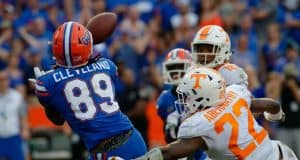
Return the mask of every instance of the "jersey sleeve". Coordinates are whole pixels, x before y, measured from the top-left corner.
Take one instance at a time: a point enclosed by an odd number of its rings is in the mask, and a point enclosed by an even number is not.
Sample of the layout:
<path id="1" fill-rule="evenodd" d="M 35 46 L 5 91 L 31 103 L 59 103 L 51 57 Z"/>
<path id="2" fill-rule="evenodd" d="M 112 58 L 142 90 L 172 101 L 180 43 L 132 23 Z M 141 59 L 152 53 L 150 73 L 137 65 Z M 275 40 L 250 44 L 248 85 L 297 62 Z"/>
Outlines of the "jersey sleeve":
<path id="1" fill-rule="evenodd" d="M 210 131 L 211 133 L 213 128 L 211 124 L 212 123 L 210 123 L 202 117 L 202 113 L 200 112 L 199 112 L 190 117 L 183 121 L 179 128 L 178 135 L 177 137 L 180 138 L 191 138 L 196 137 L 205 136 L 209 135 Z"/>
<path id="2" fill-rule="evenodd" d="M 168 118 L 166 117 L 175 110 L 174 106 L 167 105 L 169 104 L 165 102 L 167 101 L 165 94 L 167 94 L 167 91 L 163 91 L 157 100 L 157 106 L 156 104 L 157 112 L 158 114 L 163 121 L 164 121 Z"/>
<path id="3" fill-rule="evenodd" d="M 51 98 L 52 100 L 52 95 L 50 91 L 49 87 L 46 86 L 51 82 L 47 79 L 48 77 L 43 76 L 39 78 L 38 78 L 35 85 L 35 92 L 41 105 L 43 105 L 47 116 L 50 121 L 57 125 L 63 125 L 65 120 L 64 119 L 62 114 L 56 111 L 55 107 L 52 103 Z"/>
<path id="4" fill-rule="evenodd" d="M 37 79 L 35 86 L 35 93 L 38 98 L 39 102 L 45 107 L 50 103 L 51 97 L 50 91 L 47 87 L 46 79 L 42 77 L 41 77 Z"/>
<path id="5" fill-rule="evenodd" d="M 240 67 L 234 64 L 228 63 L 227 63 L 224 65 L 219 69 L 218 68 L 219 73 L 223 76 L 226 82 L 227 86 L 234 84 L 236 84 L 248 86 L 248 77 L 244 70 Z"/>

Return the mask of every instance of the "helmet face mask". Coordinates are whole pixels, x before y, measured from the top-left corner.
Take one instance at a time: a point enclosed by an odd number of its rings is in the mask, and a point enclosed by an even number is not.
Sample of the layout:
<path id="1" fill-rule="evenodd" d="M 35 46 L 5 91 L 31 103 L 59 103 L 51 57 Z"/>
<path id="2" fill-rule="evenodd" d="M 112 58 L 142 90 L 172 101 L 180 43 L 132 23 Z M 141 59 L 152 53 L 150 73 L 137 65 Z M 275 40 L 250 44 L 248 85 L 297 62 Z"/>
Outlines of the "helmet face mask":
<path id="1" fill-rule="evenodd" d="M 192 50 L 194 62 L 195 60 L 197 65 L 198 64 L 199 64 L 204 66 L 209 65 L 214 62 L 214 61 L 218 56 L 220 53 L 220 47 L 218 45 L 210 44 L 193 43 L 192 46 Z"/>
<path id="2" fill-rule="evenodd" d="M 186 71 L 191 64 L 191 56 L 189 51 L 182 49 L 173 49 L 173 50 L 169 52 L 166 59 L 163 63 L 163 75 L 164 83 L 167 84 L 175 85 L 179 84 Z"/>
<path id="3" fill-rule="evenodd" d="M 196 65 L 204 67 L 208 67 L 213 68 L 225 63 L 225 61 L 229 59 L 231 55 L 231 51 L 230 50 L 231 46 L 229 38 L 227 34 L 220 26 L 212 25 L 208 25 L 203 27 L 202 27 L 196 34 L 191 44 L 191 50 L 193 61 Z"/>
<path id="4" fill-rule="evenodd" d="M 207 68 L 202 67 L 193 69 L 186 73 L 181 82 L 178 86 L 176 90 L 178 94 L 178 99 L 175 103 L 176 109 L 183 113 L 188 115 L 200 110 L 200 111 L 208 107 L 216 106 L 221 103 L 225 100 L 225 90 L 226 86 L 225 81 L 221 75 L 214 70 Z"/>
<path id="5" fill-rule="evenodd" d="M 189 66 L 189 63 L 187 62 L 179 62 L 177 63 L 165 63 L 164 66 L 167 73 L 167 75 L 166 75 L 170 83 L 176 84 L 179 83 L 179 82 L 184 75 L 186 70 Z"/>

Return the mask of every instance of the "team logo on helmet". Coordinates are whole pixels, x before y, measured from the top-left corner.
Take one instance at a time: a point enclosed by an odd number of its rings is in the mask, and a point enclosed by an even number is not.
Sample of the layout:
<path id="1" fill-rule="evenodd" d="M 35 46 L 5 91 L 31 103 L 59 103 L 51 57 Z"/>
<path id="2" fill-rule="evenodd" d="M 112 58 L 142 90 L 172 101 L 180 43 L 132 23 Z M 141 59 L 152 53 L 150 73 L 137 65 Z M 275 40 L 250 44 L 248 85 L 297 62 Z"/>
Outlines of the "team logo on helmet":
<path id="1" fill-rule="evenodd" d="M 88 45 L 91 41 L 91 39 L 89 31 L 86 31 L 84 36 L 80 39 L 82 44 Z"/>

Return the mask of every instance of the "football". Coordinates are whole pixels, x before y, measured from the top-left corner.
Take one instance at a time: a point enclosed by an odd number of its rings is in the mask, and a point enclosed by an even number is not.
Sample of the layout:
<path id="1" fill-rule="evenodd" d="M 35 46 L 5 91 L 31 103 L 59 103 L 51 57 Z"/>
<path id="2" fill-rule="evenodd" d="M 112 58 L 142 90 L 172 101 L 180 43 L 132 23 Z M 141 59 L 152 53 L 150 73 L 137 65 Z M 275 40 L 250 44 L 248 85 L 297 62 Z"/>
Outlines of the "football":
<path id="1" fill-rule="evenodd" d="M 89 20 L 86 26 L 89 31 L 91 32 L 93 39 L 93 44 L 97 44 L 102 42 L 106 40 L 114 31 L 117 23 L 117 16 L 115 13 L 111 12 L 104 12 L 96 15 Z"/>

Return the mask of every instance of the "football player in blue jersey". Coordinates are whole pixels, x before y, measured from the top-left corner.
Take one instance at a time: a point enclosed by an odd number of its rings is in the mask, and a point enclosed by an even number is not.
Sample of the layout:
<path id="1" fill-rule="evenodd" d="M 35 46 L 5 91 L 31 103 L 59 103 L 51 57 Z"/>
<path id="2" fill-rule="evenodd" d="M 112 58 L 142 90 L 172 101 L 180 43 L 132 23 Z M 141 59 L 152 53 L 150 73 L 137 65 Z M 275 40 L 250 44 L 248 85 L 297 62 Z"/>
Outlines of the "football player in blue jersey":
<path id="1" fill-rule="evenodd" d="M 35 84 L 36 94 L 41 104 L 44 106 L 47 117 L 56 125 L 62 125 L 66 121 L 75 133 L 76 132 L 83 140 L 86 147 L 91 154 L 90 159 L 106 159 L 112 156 L 122 157 L 124 159 L 133 159 L 146 153 L 146 145 L 139 132 L 133 126 L 126 115 L 119 110 L 119 105 L 115 98 L 115 91 L 114 89 L 117 76 L 117 68 L 113 62 L 107 59 L 101 58 L 97 58 L 91 59 L 93 39 L 91 34 L 85 27 L 78 23 L 72 21 L 63 24 L 57 28 L 53 36 L 52 47 L 53 54 L 56 60 L 56 69 L 46 72 L 41 71 L 35 67 L 36 81 L 32 80 Z"/>
<path id="2" fill-rule="evenodd" d="M 177 131 L 181 121 L 183 117 L 182 117 L 184 113 L 181 113 L 181 107 L 177 105 L 175 107 L 175 101 L 178 99 L 176 91 L 177 86 L 180 82 L 185 73 L 191 65 L 192 61 L 191 53 L 187 50 L 181 48 L 177 48 L 170 51 L 167 55 L 165 60 L 162 65 L 163 65 L 162 72 L 163 76 L 164 84 L 169 86 L 169 89 L 164 90 L 160 95 L 157 101 L 157 111 L 160 118 L 164 121 L 165 129 L 165 138 L 168 143 L 175 141 L 177 136 Z M 194 155 L 195 160 L 201 160 L 206 158 L 206 154 L 199 150 Z"/>

